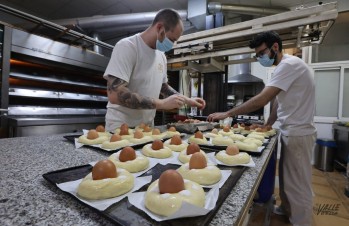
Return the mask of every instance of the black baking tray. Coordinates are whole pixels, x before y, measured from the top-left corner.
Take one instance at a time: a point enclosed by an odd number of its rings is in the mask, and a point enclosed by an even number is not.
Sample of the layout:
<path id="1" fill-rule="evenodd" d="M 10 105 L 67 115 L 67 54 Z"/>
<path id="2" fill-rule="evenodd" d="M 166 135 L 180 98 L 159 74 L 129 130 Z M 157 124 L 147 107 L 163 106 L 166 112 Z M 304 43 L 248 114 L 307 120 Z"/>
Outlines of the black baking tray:
<path id="1" fill-rule="evenodd" d="M 96 147 L 89 145 L 85 145 L 82 147 L 86 147 L 105 153 L 112 154 L 117 152 L 123 148 L 119 148 L 112 150 L 108 151 L 98 147 Z M 77 135 L 75 134 L 73 135 L 68 135 L 62 136 L 66 139 L 74 144 L 75 142 L 74 138 L 79 138 L 82 134 Z M 153 142 L 151 141 L 148 142 L 139 144 L 134 144 L 130 145 L 132 148 L 137 149 L 141 148 L 145 145 Z"/>
<path id="2" fill-rule="evenodd" d="M 219 196 L 215 208 L 206 215 L 202 216 L 169 220 L 168 221 L 156 222 L 145 213 L 132 205 L 128 202 L 127 198 L 122 199 L 121 201 L 112 205 L 104 211 L 100 211 L 82 202 L 74 196 L 69 193 L 67 193 L 83 204 L 88 206 L 97 212 L 110 220 L 117 225 L 126 226 L 126 225 L 141 226 L 149 225 L 182 226 L 203 226 L 208 225 L 237 182 L 246 168 L 241 166 L 235 167 L 217 166 L 221 169 L 228 169 L 232 170 L 232 173 L 220 189 Z M 93 170 L 91 165 L 83 165 L 75 167 L 49 172 L 42 175 L 46 180 L 55 185 L 61 183 L 81 179 Z M 152 182 L 159 178 L 160 174 L 167 169 L 178 169 L 179 165 L 170 164 L 164 165 L 158 164 L 143 174 L 142 176 L 152 175 Z M 140 191 L 146 191 L 150 183 L 137 190 Z M 209 188 L 205 188 L 205 192 L 209 190 Z"/>

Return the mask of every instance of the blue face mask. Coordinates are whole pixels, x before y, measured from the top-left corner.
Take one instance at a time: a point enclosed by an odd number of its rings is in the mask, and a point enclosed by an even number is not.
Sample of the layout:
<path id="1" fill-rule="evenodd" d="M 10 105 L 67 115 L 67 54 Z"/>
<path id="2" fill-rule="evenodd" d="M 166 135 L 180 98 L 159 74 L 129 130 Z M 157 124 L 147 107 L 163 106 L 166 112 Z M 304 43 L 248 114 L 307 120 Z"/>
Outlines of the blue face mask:
<path id="1" fill-rule="evenodd" d="M 165 36 L 164 40 L 161 43 L 157 38 L 156 45 L 156 49 L 163 52 L 166 52 L 172 49 L 174 43 L 169 39 Z"/>
<path id="2" fill-rule="evenodd" d="M 262 57 L 258 57 L 257 59 L 262 66 L 267 67 L 271 67 L 273 64 L 275 60 L 277 54 L 275 51 L 274 57 L 271 59 L 270 59 L 268 54 L 264 54 Z"/>

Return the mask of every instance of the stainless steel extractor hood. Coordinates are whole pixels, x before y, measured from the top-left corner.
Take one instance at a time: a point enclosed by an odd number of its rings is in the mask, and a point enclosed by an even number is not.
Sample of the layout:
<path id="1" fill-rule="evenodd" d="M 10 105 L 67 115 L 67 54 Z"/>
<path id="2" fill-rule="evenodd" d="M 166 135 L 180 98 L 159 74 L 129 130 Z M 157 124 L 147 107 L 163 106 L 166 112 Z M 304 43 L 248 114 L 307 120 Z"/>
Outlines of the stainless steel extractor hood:
<path id="1" fill-rule="evenodd" d="M 251 74 L 251 64 L 249 63 L 240 63 L 238 64 L 233 64 L 228 66 L 228 83 L 263 83 L 263 80 Z M 250 58 L 250 54 L 243 54 L 241 55 L 237 55 L 229 57 L 229 60 L 239 62 L 237 61 L 244 62 L 244 59 Z"/>

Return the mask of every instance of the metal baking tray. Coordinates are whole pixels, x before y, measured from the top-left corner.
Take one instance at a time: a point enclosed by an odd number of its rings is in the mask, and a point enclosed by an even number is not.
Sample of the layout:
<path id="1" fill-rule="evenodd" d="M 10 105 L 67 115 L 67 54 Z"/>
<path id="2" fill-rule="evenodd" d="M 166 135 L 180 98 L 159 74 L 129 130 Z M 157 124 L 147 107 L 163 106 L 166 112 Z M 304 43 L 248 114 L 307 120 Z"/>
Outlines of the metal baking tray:
<path id="1" fill-rule="evenodd" d="M 228 169 L 232 170 L 232 173 L 224 184 L 220 189 L 219 197 L 216 204 L 216 207 L 206 215 L 202 216 L 177 219 L 159 222 L 157 222 L 150 218 L 147 214 L 130 204 L 126 198 L 125 198 L 119 202 L 112 205 L 104 211 L 100 211 L 84 203 L 69 193 L 68 194 L 84 205 L 88 206 L 117 225 L 126 226 L 130 225 L 137 226 L 153 225 L 157 226 L 161 225 L 164 226 L 203 226 L 208 225 L 239 179 L 246 168 L 241 166 L 235 167 L 217 166 L 221 169 Z M 42 175 L 44 179 L 55 185 L 61 183 L 81 179 L 93 170 L 91 165 L 83 165 L 70 168 L 63 169 L 46 173 Z M 159 178 L 160 174 L 167 169 L 178 169 L 179 165 L 170 164 L 164 165 L 158 164 L 146 172 L 142 176 L 152 175 L 152 182 Z M 146 191 L 150 183 L 137 190 L 140 191 Z M 205 191 L 210 190 L 205 187 Z"/>

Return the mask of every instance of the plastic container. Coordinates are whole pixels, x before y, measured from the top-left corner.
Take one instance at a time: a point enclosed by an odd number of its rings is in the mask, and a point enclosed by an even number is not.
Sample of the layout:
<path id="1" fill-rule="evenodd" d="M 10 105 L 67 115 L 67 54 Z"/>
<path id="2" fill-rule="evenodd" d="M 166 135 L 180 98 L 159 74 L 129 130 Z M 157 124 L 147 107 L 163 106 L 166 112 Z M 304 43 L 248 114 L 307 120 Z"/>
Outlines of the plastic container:
<path id="1" fill-rule="evenodd" d="M 334 158 L 335 156 L 336 144 L 334 140 L 324 139 L 318 139 L 316 140 L 315 151 L 315 162 L 314 166 L 318 169 L 326 172 L 331 171 L 333 171 L 334 167 Z"/>

